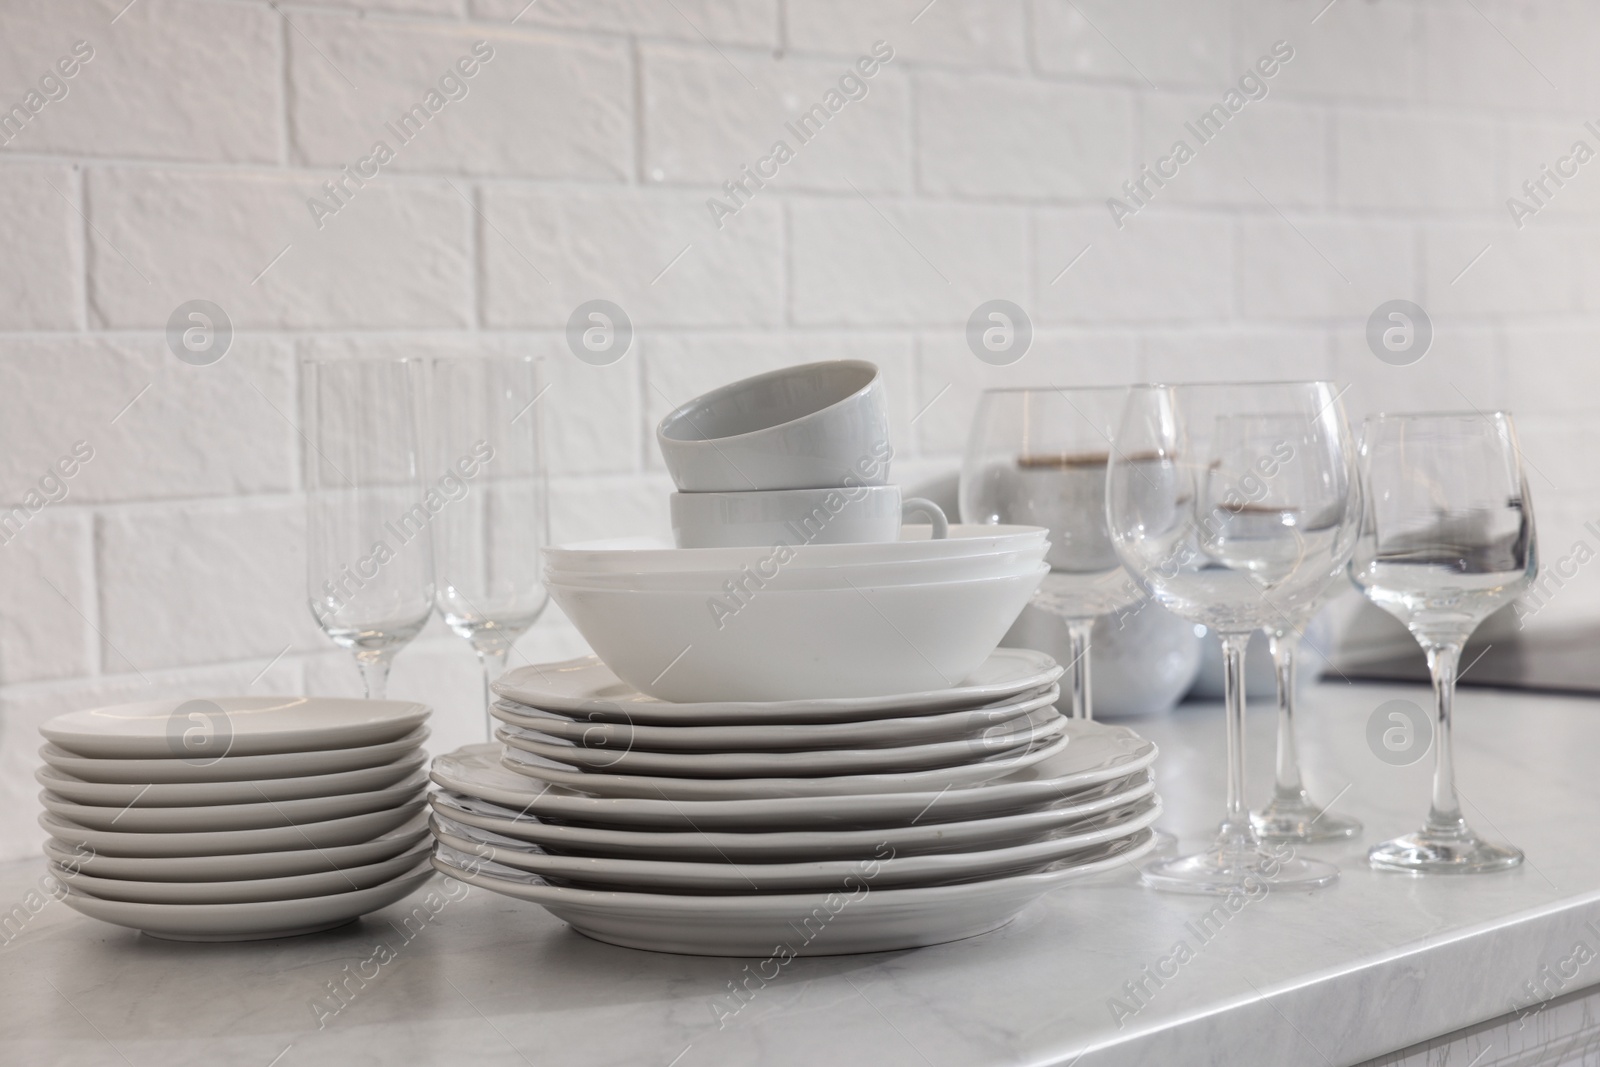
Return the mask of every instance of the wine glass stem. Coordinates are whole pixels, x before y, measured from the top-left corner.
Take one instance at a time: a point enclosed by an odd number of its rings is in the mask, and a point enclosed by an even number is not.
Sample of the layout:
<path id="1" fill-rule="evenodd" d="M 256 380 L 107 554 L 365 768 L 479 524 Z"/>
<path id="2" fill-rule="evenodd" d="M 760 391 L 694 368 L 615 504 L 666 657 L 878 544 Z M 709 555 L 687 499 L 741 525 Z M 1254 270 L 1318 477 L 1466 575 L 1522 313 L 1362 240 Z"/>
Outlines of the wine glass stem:
<path id="1" fill-rule="evenodd" d="M 1226 813 L 1220 834 L 1223 845 L 1241 849 L 1254 849 L 1255 836 L 1246 813 L 1244 800 L 1245 758 L 1243 739 L 1245 708 L 1245 656 L 1250 634 L 1246 633 L 1221 634 L 1224 663 L 1224 680 L 1227 732 L 1227 758 Z"/>
<path id="2" fill-rule="evenodd" d="M 1086 720 L 1092 718 L 1091 700 L 1090 645 L 1094 619 L 1073 619 L 1067 621 L 1070 651 L 1072 659 L 1071 718 Z"/>
<path id="3" fill-rule="evenodd" d="M 375 656 L 358 656 L 357 661 L 363 678 L 366 699 L 379 700 L 386 699 L 387 685 L 391 662 L 391 657 L 384 655 Z"/>
<path id="4" fill-rule="evenodd" d="M 1291 631 L 1281 634 L 1269 634 L 1269 646 L 1275 667 L 1279 708 L 1276 755 L 1275 790 L 1278 799 L 1299 800 L 1304 788 L 1299 765 L 1294 726 L 1296 663 L 1300 639 L 1298 634 Z"/>
<path id="5" fill-rule="evenodd" d="M 483 682 L 485 726 L 485 741 L 494 741 L 494 721 L 489 712 L 495 698 L 490 686 L 505 670 L 510 649 L 506 646 L 488 650 L 479 650 L 479 657 L 483 672 Z"/>
<path id="6" fill-rule="evenodd" d="M 1436 702 L 1435 759 L 1431 807 L 1428 819 L 1428 829 L 1435 833 L 1455 834 L 1465 831 L 1455 786 L 1452 723 L 1452 705 L 1462 647 L 1461 643 L 1429 646 L 1427 653 Z"/>

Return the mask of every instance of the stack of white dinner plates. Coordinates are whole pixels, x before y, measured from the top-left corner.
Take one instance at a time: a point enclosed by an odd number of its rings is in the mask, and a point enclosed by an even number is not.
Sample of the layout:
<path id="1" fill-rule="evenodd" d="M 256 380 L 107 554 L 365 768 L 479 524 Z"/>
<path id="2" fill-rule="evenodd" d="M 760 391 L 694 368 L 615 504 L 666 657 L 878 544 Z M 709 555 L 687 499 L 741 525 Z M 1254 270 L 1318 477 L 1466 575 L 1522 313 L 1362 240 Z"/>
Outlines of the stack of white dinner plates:
<path id="1" fill-rule="evenodd" d="M 286 936 L 331 928 L 401 899 L 431 876 L 426 818 L 426 706 L 403 702 L 294 697 L 258 697 L 146 702 L 68 713 L 43 724 L 41 824 L 51 835 L 44 846 L 53 873 L 66 885 L 65 903 L 84 914 L 164 938 L 183 940 L 242 940 Z"/>
<path id="2" fill-rule="evenodd" d="M 630 947 L 708 955 L 819 955 L 907 948 L 957 939 L 997 928 L 1044 892 L 1079 878 L 1126 864 L 1148 851 L 1160 806 L 1149 771 L 1157 749 L 1125 728 L 1062 718 L 1053 708 L 1062 669 L 1041 652 L 999 648 L 959 685 L 930 691 L 871 697 L 757 702 L 669 703 L 638 693 L 594 658 L 521 668 L 496 683 L 499 745 L 472 745 L 434 761 L 433 825 L 438 869 L 477 886 L 538 903 L 593 938 Z"/>

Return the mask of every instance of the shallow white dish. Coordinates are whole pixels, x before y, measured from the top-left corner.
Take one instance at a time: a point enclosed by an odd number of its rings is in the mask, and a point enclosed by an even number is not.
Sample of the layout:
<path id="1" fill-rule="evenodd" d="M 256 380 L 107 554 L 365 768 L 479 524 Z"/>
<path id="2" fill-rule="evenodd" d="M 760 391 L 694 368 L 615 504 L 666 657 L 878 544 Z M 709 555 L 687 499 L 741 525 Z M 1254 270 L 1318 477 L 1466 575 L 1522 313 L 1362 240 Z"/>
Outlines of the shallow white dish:
<path id="1" fill-rule="evenodd" d="M 39 729 L 48 740 L 67 752 L 90 757 L 125 759 L 164 758 L 207 762 L 230 755 L 247 756 L 376 745 L 402 738 L 424 723 L 430 712 L 426 706 L 409 702 L 316 697 L 218 697 L 181 701 L 146 701 L 67 713 L 46 721 Z"/>
<path id="2" fill-rule="evenodd" d="M 870 858 L 779 862 L 684 861 L 549 854 L 540 846 L 485 833 L 435 814 L 432 832 L 449 846 L 485 860 L 587 888 L 653 892 L 760 893 L 839 889 L 870 882 L 873 889 L 936 885 L 1003 877 L 1039 870 L 1091 847 L 1132 836 L 1158 820 L 1162 806 L 1153 796 L 1023 844 L 979 850 L 900 856 L 885 843 Z"/>
<path id="3" fill-rule="evenodd" d="M 413 870 L 431 851 L 431 843 L 423 840 L 399 855 L 369 864 L 328 871 L 280 877 L 230 881 L 141 881 L 99 877 L 52 866 L 52 873 L 75 889 L 100 899 L 153 904 L 218 904 L 292 900 L 371 888 Z"/>
<path id="4" fill-rule="evenodd" d="M 778 955 L 811 956 L 900 950 L 958 940 L 999 928 L 1042 894 L 1083 878 L 1132 864 L 1153 848 L 1152 834 L 1148 831 L 1092 850 L 1040 873 L 939 887 L 853 891 L 849 894 L 687 895 L 594 891 L 551 886 L 538 877 L 441 849 L 433 861 L 436 868 L 468 884 L 540 904 L 589 938 L 626 947 L 696 955 L 770 958 Z"/>
<path id="5" fill-rule="evenodd" d="M 203 942 L 256 940 L 300 935 L 334 928 L 400 900 L 424 884 L 435 871 L 426 859 L 419 866 L 389 881 L 370 888 L 292 900 L 213 904 L 155 904 L 105 900 L 71 888 L 71 882 L 62 903 L 88 916 L 165 939 Z"/>
<path id="6" fill-rule="evenodd" d="M 662 798 L 675 801 L 791 797 L 855 796 L 968 786 L 987 781 L 1049 758 L 1066 747 L 1068 738 L 1064 732 L 1026 747 L 958 765 L 932 769 L 816 777 L 750 777 L 717 779 L 634 774 L 612 774 L 599 771 L 574 770 L 545 758 L 513 748 L 506 749 L 501 761 L 513 771 L 555 785 L 563 785 L 614 798 Z"/>
<path id="7" fill-rule="evenodd" d="M 950 524 L 945 539 L 932 539 L 930 526 L 905 525 L 897 542 L 795 546 L 792 557 L 782 565 L 786 570 L 816 566 L 848 566 L 873 567 L 884 564 L 957 559 L 984 553 L 1015 550 L 1046 543 L 1049 531 L 1044 527 L 979 524 Z M 547 569 L 585 575 L 608 573 L 660 573 L 672 571 L 737 572 L 751 563 L 751 548 L 677 549 L 670 539 L 642 537 L 593 541 L 546 547 L 543 551 Z"/>
<path id="8" fill-rule="evenodd" d="M 70 847 L 82 845 L 113 856 L 167 857 L 233 855 L 324 848 L 331 846 L 356 844 L 386 833 L 410 820 L 425 804 L 420 794 L 417 799 L 400 807 L 333 820 L 250 830 L 194 832 L 123 832 L 99 830 L 83 826 L 49 812 L 40 813 L 39 823 L 48 833 Z"/>
<path id="9" fill-rule="evenodd" d="M 260 779 L 237 782 L 207 782 L 146 784 L 89 782 L 47 765 L 36 768 L 35 779 L 54 794 L 79 804 L 125 806 L 136 803 L 143 808 L 174 807 L 295 800 L 373 791 L 394 785 L 424 767 L 428 757 L 425 752 L 415 751 L 397 760 L 375 767 L 305 777 Z"/>
<path id="10" fill-rule="evenodd" d="M 746 800 L 675 801 L 663 798 L 610 798 L 583 789 L 540 783 L 501 766 L 502 747 L 495 744 L 470 745 L 435 759 L 431 775 L 444 788 L 538 817 L 584 825 L 626 829 L 764 831 L 787 829 L 856 829 L 971 820 L 1035 810 L 1103 783 L 1132 775 L 1148 767 L 1158 755 L 1156 746 L 1123 727 L 1069 719 L 1065 735 L 1071 742 L 1053 757 L 976 786 L 862 796 L 824 796 Z"/>
<path id="11" fill-rule="evenodd" d="M 806 699 L 770 702 L 666 702 L 643 693 L 619 679 L 599 658 L 592 656 L 513 669 L 492 685 L 494 693 L 517 703 L 590 721 L 670 726 L 709 725 L 770 725 L 858 722 L 903 716 L 918 716 L 959 709 L 973 709 L 1054 683 L 1065 671 L 1051 656 L 1026 649 L 998 648 L 956 685 L 930 690 L 869 698 Z"/>
<path id="12" fill-rule="evenodd" d="M 1091 816 L 1152 796 L 1155 784 L 1144 771 L 1133 776 L 1108 782 L 1033 811 L 953 823 L 929 822 L 865 830 L 806 830 L 751 832 L 621 830 L 544 822 L 520 811 L 459 794 L 438 791 L 429 797 L 434 811 L 452 820 L 496 836 L 537 844 L 558 853 L 691 861 L 772 863 L 827 859 L 860 859 L 872 856 L 885 843 L 899 855 L 981 850 L 1023 843 L 1079 823 Z"/>
<path id="13" fill-rule="evenodd" d="M 330 871 L 379 862 L 408 850 L 429 835 L 426 813 L 418 812 L 399 826 L 370 839 L 351 844 L 255 853 L 158 857 L 120 856 L 94 851 L 86 845 L 74 846 L 52 837 L 45 840 L 44 853 L 52 863 L 106 878 L 171 882 L 252 880 L 284 877 Z"/>
<path id="14" fill-rule="evenodd" d="M 635 748 L 588 747 L 518 726 L 502 726 L 494 735 L 509 747 L 585 771 L 629 775 L 660 775 L 683 778 L 817 777 L 894 773 L 956 767 L 1050 741 L 1063 731 L 1065 719 L 1051 706 L 1023 718 L 1011 720 L 968 738 L 909 746 L 765 752 L 657 752 Z"/>
<path id="15" fill-rule="evenodd" d="M 222 804 L 187 807 L 143 807 L 136 803 L 119 807 L 81 804 L 63 799 L 47 791 L 40 794 L 42 805 L 52 814 L 91 829 L 132 833 L 192 833 L 214 831 L 233 831 L 292 826 L 393 809 L 421 796 L 429 779 L 420 770 L 402 782 L 379 790 L 339 795 L 241 804 Z"/>
<path id="16" fill-rule="evenodd" d="M 768 726 L 686 726 L 666 727 L 590 721 L 498 701 L 490 713 L 502 722 L 589 747 L 618 751 L 687 752 L 779 752 L 841 748 L 897 747 L 966 739 L 1006 725 L 1056 703 L 1061 691 L 1055 685 L 979 708 L 851 723 L 779 724 Z"/>
<path id="17" fill-rule="evenodd" d="M 43 745 L 38 753 L 48 765 L 87 782 L 144 785 L 158 783 L 238 782 L 274 778 L 293 778 L 329 774 L 383 765 L 418 748 L 430 735 L 426 726 L 417 728 L 401 738 L 384 744 L 292 753 L 244 756 L 231 755 L 209 762 L 185 759 L 114 759 L 77 756 L 52 744 Z"/>
<path id="18" fill-rule="evenodd" d="M 546 567 L 547 579 L 561 584 L 584 587 L 647 590 L 688 590 L 722 595 L 729 579 L 748 581 L 753 586 L 758 578 L 763 589 L 804 589 L 839 588 L 852 582 L 877 586 L 974 579 L 1014 573 L 1044 560 L 1050 543 L 1041 540 L 1016 548 L 946 559 L 877 564 L 866 567 L 856 565 L 797 567 L 772 561 L 761 567 L 771 554 L 769 549 L 745 549 L 751 553 L 744 564 L 753 578 L 740 571 L 582 572 Z"/>

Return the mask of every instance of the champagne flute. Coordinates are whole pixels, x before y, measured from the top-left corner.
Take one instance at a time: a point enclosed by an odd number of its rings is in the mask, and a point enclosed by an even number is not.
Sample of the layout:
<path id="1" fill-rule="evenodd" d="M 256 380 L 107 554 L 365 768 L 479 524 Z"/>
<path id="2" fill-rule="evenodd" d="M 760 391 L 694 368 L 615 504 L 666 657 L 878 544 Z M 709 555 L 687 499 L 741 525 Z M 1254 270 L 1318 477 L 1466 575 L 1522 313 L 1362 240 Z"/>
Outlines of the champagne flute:
<path id="1" fill-rule="evenodd" d="M 1220 633 L 1224 652 L 1228 765 L 1226 811 L 1213 846 L 1201 853 L 1159 861 L 1144 868 L 1146 884 L 1165 890 L 1208 893 L 1319 888 L 1338 879 L 1333 865 L 1267 851 L 1253 830 L 1244 806 L 1244 656 L 1251 631 L 1308 608 L 1352 553 L 1359 522 L 1350 434 L 1335 389 L 1327 382 L 1139 386 L 1132 388 L 1111 449 L 1106 505 L 1114 544 L 1130 573 L 1166 609 Z M 1294 424 L 1289 436 L 1273 425 L 1282 419 Z"/>
<path id="2" fill-rule="evenodd" d="M 1435 760 L 1430 811 L 1423 829 L 1372 847 L 1368 858 L 1374 868 L 1418 874 L 1475 873 L 1508 869 L 1521 863 L 1524 855 L 1515 847 L 1484 841 L 1467 825 L 1459 806 L 1454 777 L 1452 703 L 1462 647 L 1485 617 L 1516 598 L 1533 581 L 1538 569 L 1533 514 L 1511 415 L 1500 413 L 1381 415 L 1366 420 L 1359 457 L 1367 501 L 1362 532 L 1350 569 L 1353 580 L 1372 601 L 1404 622 L 1425 652 L 1432 677 L 1436 708 Z"/>
<path id="3" fill-rule="evenodd" d="M 435 520 L 436 567 L 439 578 L 435 603 L 450 630 L 470 643 L 481 662 L 486 738 L 493 739 L 491 685 L 505 668 L 511 647 L 539 618 L 549 603 L 541 572 L 541 551 L 548 542 L 547 482 L 541 441 L 542 420 L 536 402 L 540 394 L 538 364 L 530 357 L 433 359 L 430 395 L 433 402 L 431 469 L 449 501 Z"/>
<path id="4" fill-rule="evenodd" d="M 1128 390 L 1120 387 L 1050 387 L 988 390 L 983 394 L 969 438 L 960 481 L 960 512 L 967 522 L 1035 525 L 1049 528 L 1051 545 L 1046 559 L 1051 568 L 1034 599 L 1035 605 L 1062 618 L 1068 630 L 1072 663 L 1071 711 L 1073 718 L 1092 718 L 1090 639 L 1095 618 L 1131 606 L 1145 595 L 1124 569 L 1110 538 L 1104 503 L 1110 441 Z"/>
<path id="5" fill-rule="evenodd" d="M 434 593 L 430 520 L 419 475 L 417 382 L 421 367 L 415 360 L 304 360 L 301 364 L 302 427 L 306 436 L 305 473 L 307 497 L 307 591 L 311 612 L 334 643 L 352 652 L 362 673 L 367 699 L 384 699 L 392 657 L 416 636 L 431 615 Z"/>

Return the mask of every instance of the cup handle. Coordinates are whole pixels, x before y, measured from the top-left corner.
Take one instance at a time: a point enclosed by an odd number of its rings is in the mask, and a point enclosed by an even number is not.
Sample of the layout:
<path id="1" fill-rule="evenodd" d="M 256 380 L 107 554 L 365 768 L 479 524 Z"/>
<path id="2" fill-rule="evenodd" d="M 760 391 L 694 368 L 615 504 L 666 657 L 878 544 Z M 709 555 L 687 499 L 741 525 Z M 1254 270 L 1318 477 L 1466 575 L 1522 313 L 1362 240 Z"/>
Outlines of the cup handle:
<path id="1" fill-rule="evenodd" d="M 902 504 L 902 521 L 913 515 L 918 515 L 927 519 L 932 526 L 931 539 L 945 539 L 948 534 L 948 521 L 942 509 L 933 501 L 923 498 L 908 498 Z"/>

